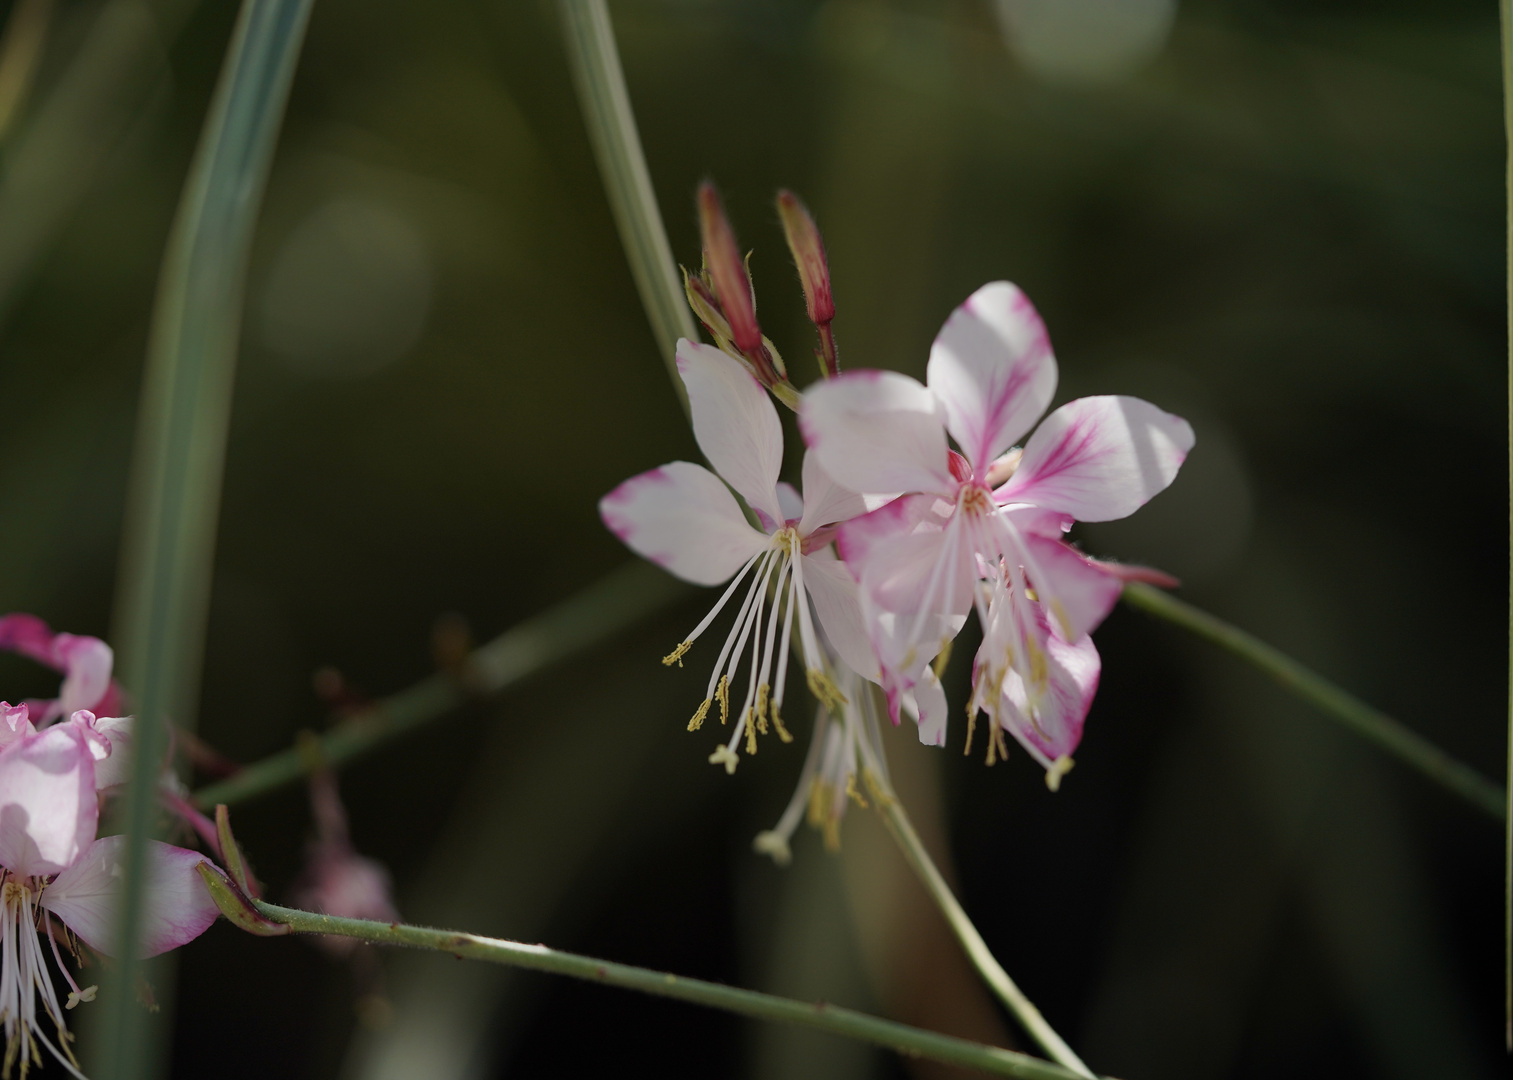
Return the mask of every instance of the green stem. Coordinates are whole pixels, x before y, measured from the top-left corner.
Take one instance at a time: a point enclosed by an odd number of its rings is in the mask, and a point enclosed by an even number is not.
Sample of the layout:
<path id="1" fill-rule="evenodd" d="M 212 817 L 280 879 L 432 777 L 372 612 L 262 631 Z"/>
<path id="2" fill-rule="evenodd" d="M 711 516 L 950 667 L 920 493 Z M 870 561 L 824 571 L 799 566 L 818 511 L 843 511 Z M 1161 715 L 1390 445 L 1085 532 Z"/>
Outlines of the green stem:
<path id="1" fill-rule="evenodd" d="M 944 916 L 970 961 L 993 992 L 1049 1057 L 1071 1073 L 1085 1078 L 1095 1076 L 1047 1021 L 998 962 L 962 907 L 927 851 L 901 803 L 891 791 L 884 788 L 873 771 L 868 771 L 868 782 L 889 829 L 909 863 Z"/>
<path id="2" fill-rule="evenodd" d="M 1126 585 L 1122 598 L 1131 605 L 1188 630 L 1232 652 L 1274 678 L 1280 684 L 1347 727 L 1494 818 L 1501 820 L 1507 815 L 1506 791 L 1454 758 L 1394 718 L 1380 712 L 1265 642 L 1148 584 L 1134 582 Z"/>
<path id="3" fill-rule="evenodd" d="M 114 992 L 106 994 L 104 1067 L 113 1078 L 136 1080 L 149 1074 L 151 1049 L 133 987 L 142 969 L 137 954 L 146 848 L 157 807 L 157 783 L 168 722 L 192 724 L 197 698 L 246 269 L 252 235 L 312 0 L 244 0 L 172 229 L 156 299 L 133 460 L 113 639 L 119 646 L 121 679 L 136 695 L 137 722 L 130 787 L 122 823 L 127 839 Z"/>
<path id="4" fill-rule="evenodd" d="M 566 47 L 584 118 L 632 275 L 681 404 L 688 411 L 686 392 L 675 368 L 675 344 L 678 338 L 699 340 L 677 273 L 640 142 L 605 0 L 558 0 Z"/>
<path id="5" fill-rule="evenodd" d="M 1505 182 L 1506 273 L 1508 336 L 1508 422 L 1510 506 L 1510 536 L 1513 536 L 1513 4 L 1508 0 L 1500 0 L 1500 35 L 1504 105 L 1506 161 Z M 1513 1054 L 1513 549 L 1510 549 L 1509 605 L 1510 635 L 1508 751 L 1507 784 L 1509 800 L 1505 806 L 1505 1043 L 1508 1053 Z"/>
<path id="6" fill-rule="evenodd" d="M 323 915 L 255 901 L 256 911 L 269 921 L 291 927 L 294 932 L 339 935 L 378 944 L 434 950 L 465 958 L 557 974 L 701 1005 L 754 1018 L 797 1024 L 888 1048 L 906 1056 L 973 1068 L 992 1074 L 1036 1080 L 1066 1080 L 1079 1075 L 1027 1055 L 921 1029 L 825 1003 L 808 1003 L 529 944 L 483 937 L 465 933 Z"/>
<path id="7" fill-rule="evenodd" d="M 206 811 L 221 803 L 231 805 L 269 792 L 304 777 L 312 759 L 334 766 L 381 746 L 463 704 L 470 697 L 501 692 L 550 665 L 591 648 L 686 594 L 686 587 L 657 568 L 638 560 L 628 563 L 567 600 L 519 624 L 472 652 L 458 673 L 435 674 L 394 695 L 381 700 L 318 738 L 318 754 L 305 754 L 293 747 L 280 751 L 194 793 L 194 802 Z"/>

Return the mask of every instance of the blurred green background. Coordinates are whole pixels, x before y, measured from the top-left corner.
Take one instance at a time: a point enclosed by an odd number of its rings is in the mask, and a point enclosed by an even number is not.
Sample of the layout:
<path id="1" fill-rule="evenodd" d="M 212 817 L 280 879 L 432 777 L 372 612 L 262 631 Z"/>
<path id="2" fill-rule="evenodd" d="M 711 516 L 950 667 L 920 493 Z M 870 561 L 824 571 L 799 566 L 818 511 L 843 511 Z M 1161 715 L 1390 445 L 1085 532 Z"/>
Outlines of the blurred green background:
<path id="1" fill-rule="evenodd" d="M 1092 392 L 1137 393 L 1193 421 L 1199 443 L 1175 487 L 1130 521 L 1082 530 L 1090 551 L 1157 564 L 1185 579 L 1184 596 L 1272 640 L 1496 778 L 1505 760 L 1507 514 L 1502 133 L 1496 4 L 1394 0 L 1001 0 L 627 0 L 610 4 L 647 155 L 677 258 L 699 258 L 691 192 L 702 177 L 718 181 L 752 265 L 764 327 L 805 383 L 812 339 L 771 199 L 785 185 L 806 198 L 830 246 L 842 364 L 922 372 L 931 337 L 954 305 L 987 279 L 1016 280 L 1045 315 L 1062 368 L 1058 401 Z M 483 641 L 627 561 L 594 512 L 597 498 L 629 474 L 696 452 L 641 314 L 584 133 L 550 3 L 318 0 L 253 251 L 198 730 L 233 760 L 251 761 L 333 722 L 311 676 L 334 666 L 357 696 L 392 693 L 431 671 L 436 620 L 460 614 Z M 1501 832 L 1209 647 L 1124 609 L 1097 634 L 1105 671 L 1075 771 L 1053 796 L 1023 753 L 992 769 L 962 757 L 959 718 L 945 753 L 893 739 L 897 780 L 995 953 L 1096 1070 L 1126 1077 L 1481 1077 L 1501 1074 Z M 749 850 L 787 802 L 804 750 L 775 744 L 731 778 L 705 764 L 709 740 L 682 732 L 708 669 L 658 664 L 714 598 L 701 596 L 496 701 L 481 702 L 359 762 L 341 778 L 359 848 L 391 867 L 405 916 L 862 1008 L 980 1039 L 1018 1038 L 978 987 L 875 820 L 853 809 L 835 858 L 806 830 L 786 871 Z M 30 610 L 71 632 L 107 634 L 147 324 L 165 238 L 237 7 L 227 0 L 53 2 L 32 80 L 0 136 L 0 507 L 0 610 Z M 600 1075 L 865 1078 L 946 1075 L 866 1048 L 604 989 L 411 954 L 337 963 L 304 942 L 253 940 L 222 924 L 180 954 L 173 1075 L 432 1079 Z M 310 825 L 305 793 L 292 789 L 237 808 L 237 831 L 277 898 L 298 874 Z M 50 677 L 7 656 L 4 697 L 46 692 Z M 970 635 L 947 676 L 953 703 L 965 700 Z"/>

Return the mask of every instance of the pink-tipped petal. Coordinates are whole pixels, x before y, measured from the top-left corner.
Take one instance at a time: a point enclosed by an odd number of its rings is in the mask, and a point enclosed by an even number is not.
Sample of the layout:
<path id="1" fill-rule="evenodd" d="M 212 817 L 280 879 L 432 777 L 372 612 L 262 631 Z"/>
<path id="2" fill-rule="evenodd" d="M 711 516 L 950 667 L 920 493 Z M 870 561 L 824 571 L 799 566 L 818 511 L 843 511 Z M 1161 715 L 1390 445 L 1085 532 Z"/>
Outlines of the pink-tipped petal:
<path id="1" fill-rule="evenodd" d="M 1098 396 L 1071 401 L 1048 416 L 1028 442 L 1016 473 L 995 495 L 1002 503 L 1023 502 L 1067 513 L 1082 521 L 1107 521 L 1127 516 L 1169 485 L 1194 443 L 1194 433 L 1186 421 L 1137 398 L 1122 396 Z"/>
<path id="2" fill-rule="evenodd" d="M 737 503 L 720 479 L 703 467 L 685 462 L 674 462 L 626 481 L 599 501 L 599 511 L 607 527 L 637 553 L 682 578 L 699 585 L 714 585 L 726 580 L 769 541 L 748 524 Z"/>
<path id="3" fill-rule="evenodd" d="M 148 841 L 147 858 L 148 874 L 138 952 L 142 958 L 158 955 L 195 939 L 213 923 L 220 913 L 195 867 L 208 859 L 203 854 L 155 841 Z M 118 835 L 95 840 L 74 865 L 61 873 L 42 893 L 39 904 L 60 918 L 85 943 L 107 956 L 115 956 L 119 919 L 118 893 L 123 878 L 126 837 Z"/>
<path id="4" fill-rule="evenodd" d="M 95 782 L 96 747 L 78 724 L 68 723 L 57 725 L 17 741 L 0 753 L 0 865 L 21 877 L 57 874 L 74 863 L 94 838 L 99 818 Z"/>
<path id="5" fill-rule="evenodd" d="M 1026 536 L 1021 538 L 1040 576 L 1032 578 L 1031 583 L 1045 609 L 1053 615 L 1053 623 L 1066 640 L 1074 641 L 1092 632 L 1107 616 L 1122 594 L 1124 581 L 1062 541 L 1036 536 Z"/>
<path id="6" fill-rule="evenodd" d="M 802 468 L 803 500 L 799 532 L 803 537 L 824 526 L 846 521 L 865 513 L 869 510 L 863 497 L 835 482 L 823 468 L 813 451 L 805 453 Z"/>
<path id="7" fill-rule="evenodd" d="M 30 719 L 29 706 L 25 703 L 13 706 L 6 702 L 0 701 L 0 751 L 26 737 L 35 733 L 35 728 Z"/>
<path id="8" fill-rule="evenodd" d="M 825 636 L 840 658 L 857 673 L 875 682 L 879 676 L 878 665 L 862 618 L 857 586 L 845 564 L 832 557 L 802 554 L 804 581 Z"/>
<path id="9" fill-rule="evenodd" d="M 55 707 L 49 710 L 51 715 L 69 715 L 79 709 L 92 709 L 110 692 L 113 661 L 113 650 L 104 641 L 93 637 L 61 633 L 56 636 L 53 645 L 54 654 L 66 674 Z"/>
<path id="10" fill-rule="evenodd" d="M 36 616 L 26 613 L 11 613 L 0 618 L 0 650 L 14 652 L 51 667 L 57 667 L 52 648 L 53 634 L 48 624 Z"/>
<path id="11" fill-rule="evenodd" d="M 1060 758 L 1070 755 L 1080 743 L 1087 714 L 1095 696 L 1101 671 L 1101 660 L 1091 638 L 1085 636 L 1074 643 L 1066 643 L 1053 634 L 1046 634 L 1048 686 L 1032 716 L 1022 679 L 1012 670 L 1004 680 L 1003 693 L 994 711 L 996 722 L 1016 738 L 1043 766 L 1050 768 Z"/>
<path id="12" fill-rule="evenodd" d="M 981 477 L 990 463 L 1028 432 L 1052 401 L 1057 382 L 1057 367 L 1044 324 L 1028 298 L 1015 285 L 1001 280 L 981 287 L 948 317 L 932 346 L 927 372 L 928 385 L 944 406 L 948 430 Z"/>
<path id="13" fill-rule="evenodd" d="M 784 520 L 775 491 L 783 455 L 783 430 L 770 396 L 742 364 L 715 347 L 680 339 L 677 346 L 677 365 L 688 392 L 696 441 L 713 469 L 753 507 L 777 524 Z"/>
<path id="14" fill-rule="evenodd" d="M 915 380 L 895 372 L 864 370 L 849 372 L 810 387 L 804 395 L 799 424 L 809 450 L 835 482 L 863 494 L 926 491 L 954 492 L 956 485 L 948 466 L 946 438 L 939 403 L 933 393 Z"/>

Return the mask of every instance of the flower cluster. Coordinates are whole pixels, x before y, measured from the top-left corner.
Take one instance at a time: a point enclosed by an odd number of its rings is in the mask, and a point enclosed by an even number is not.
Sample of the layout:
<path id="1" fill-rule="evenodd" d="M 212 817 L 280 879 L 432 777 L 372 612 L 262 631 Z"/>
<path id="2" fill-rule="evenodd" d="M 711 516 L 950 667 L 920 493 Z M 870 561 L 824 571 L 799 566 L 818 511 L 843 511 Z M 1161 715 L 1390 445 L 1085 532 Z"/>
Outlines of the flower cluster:
<path id="1" fill-rule="evenodd" d="M 123 780 L 130 719 L 98 717 L 80 702 L 104 708 L 120 703 L 119 691 L 111 680 L 111 649 L 98 639 L 51 633 L 43 622 L 25 614 L 0 617 L 0 645 L 63 671 L 65 678 L 57 700 L 0 705 L 0 1019 L 6 1038 L 3 1075 L 19 1062 L 21 1075 L 42 1062 L 40 1048 L 46 1048 L 69 1073 L 80 1076 L 62 1013 L 95 996 L 96 986 L 81 987 L 63 961 L 63 950 L 84 963 L 84 946 L 106 956 L 114 955 L 119 916 L 116 895 L 122 875 L 125 837 L 98 837 L 100 791 Z M 148 871 L 139 946 L 142 956 L 156 955 L 197 938 L 220 914 L 195 868 L 207 858 L 196 852 L 153 841 L 148 847 Z M 70 991 L 61 1002 L 45 959 L 49 951 Z M 43 1027 L 44 1016 L 55 1030 L 56 1042 Z"/>
<path id="2" fill-rule="evenodd" d="M 807 212 L 786 192 L 778 205 L 822 347 L 817 351 L 823 379 L 797 399 L 784 368 L 758 326 L 747 268 L 711 187 L 700 191 L 705 269 L 687 280 L 690 300 L 718 347 L 679 340 L 676 361 L 688 394 L 696 441 L 710 467 L 677 461 L 628 480 L 600 501 L 601 518 L 628 547 L 685 580 L 708 586 L 729 583 L 711 611 L 663 662 L 679 663 L 744 585 L 741 603 L 688 729 L 699 730 L 714 705 L 733 730 L 709 758 L 734 773 L 740 748 L 755 754 L 760 733 L 790 738 L 780 716 L 792 633 L 820 712 L 799 788 L 777 828 L 758 837 L 757 848 L 786 862 L 789 838 L 804 811 L 832 845 L 847 798 L 862 801 L 858 772 L 884 776 L 872 683 L 881 689 L 892 722 L 910 716 L 925 744 L 945 745 L 949 712 L 939 676 L 954 638 L 975 610 L 983 639 L 973 664 L 967 744 L 978 712 L 989 716 L 988 763 L 1007 753 L 1007 733 L 1043 766 L 1053 791 L 1070 764 L 1098 683 L 1101 661 L 1089 635 L 1110 612 L 1131 570 L 1087 557 L 1064 537 L 1076 521 L 1108 521 L 1130 514 L 1171 483 L 1195 439 L 1187 422 L 1135 397 L 1106 396 L 1075 399 L 1044 416 L 1055 395 L 1058 369 L 1044 325 L 1026 295 L 1007 281 L 984 285 L 951 314 L 932 345 L 925 384 L 893 371 L 840 372 L 831 322 L 835 313 L 823 245 Z M 796 408 L 806 450 L 801 467 L 802 493 L 780 481 L 784 432 L 769 394 Z M 743 664 L 747 676 L 737 706 L 731 696 Z"/>

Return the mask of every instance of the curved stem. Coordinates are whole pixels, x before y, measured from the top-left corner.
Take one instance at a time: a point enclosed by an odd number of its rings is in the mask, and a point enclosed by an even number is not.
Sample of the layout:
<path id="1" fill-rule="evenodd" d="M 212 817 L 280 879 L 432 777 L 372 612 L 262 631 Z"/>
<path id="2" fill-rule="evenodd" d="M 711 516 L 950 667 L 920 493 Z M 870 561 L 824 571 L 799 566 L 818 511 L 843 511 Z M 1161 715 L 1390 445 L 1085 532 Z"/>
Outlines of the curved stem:
<path id="1" fill-rule="evenodd" d="M 867 781 L 891 834 L 960 942 L 969 960 L 993 992 L 1049 1057 L 1071 1073 L 1086 1078 L 1095 1076 L 1047 1021 L 998 962 L 962 907 L 927 851 L 901 803 L 891 791 L 886 789 L 869 768 Z"/>
<path id="2" fill-rule="evenodd" d="M 312 759 L 334 766 L 380 747 L 462 705 L 472 697 L 498 693 L 553 664 L 592 647 L 686 594 L 686 587 L 661 570 L 636 559 L 541 614 L 524 621 L 470 653 L 458 673 L 438 673 L 380 701 L 317 738 L 318 754 L 302 753 L 296 746 L 277 752 L 193 793 L 194 804 L 206 811 L 220 803 L 233 804 L 273 791 L 304 776 Z"/>
<path id="3" fill-rule="evenodd" d="M 674 362 L 677 338 L 699 339 L 678 277 L 633 115 L 605 0 L 558 0 L 565 43 L 587 129 L 635 283 L 680 403 L 687 413 L 688 399 Z"/>
<path id="4" fill-rule="evenodd" d="M 793 1023 L 882 1046 L 906 1055 L 1027 1080 L 1068 1080 L 1075 1074 L 1030 1056 L 905 1025 L 838 1006 L 804 1002 L 533 945 L 451 931 L 330 916 L 254 901 L 257 913 L 268 922 L 285 925 L 297 933 L 339 935 L 378 944 L 434 950 L 465 958 L 553 973 L 701 1005 L 759 1019 Z"/>
<path id="5" fill-rule="evenodd" d="M 1497 820 L 1507 815 L 1506 791 L 1396 720 L 1365 703 L 1272 646 L 1250 634 L 1145 583 L 1131 582 L 1124 587 L 1123 599 L 1135 607 L 1187 629 L 1241 657 L 1352 730 Z"/>

